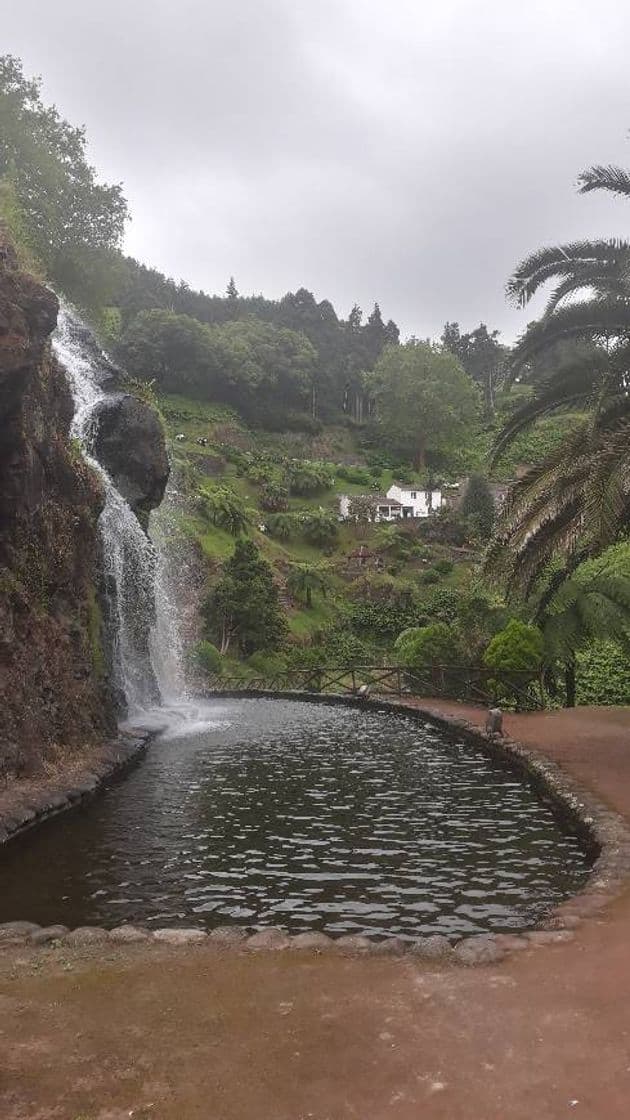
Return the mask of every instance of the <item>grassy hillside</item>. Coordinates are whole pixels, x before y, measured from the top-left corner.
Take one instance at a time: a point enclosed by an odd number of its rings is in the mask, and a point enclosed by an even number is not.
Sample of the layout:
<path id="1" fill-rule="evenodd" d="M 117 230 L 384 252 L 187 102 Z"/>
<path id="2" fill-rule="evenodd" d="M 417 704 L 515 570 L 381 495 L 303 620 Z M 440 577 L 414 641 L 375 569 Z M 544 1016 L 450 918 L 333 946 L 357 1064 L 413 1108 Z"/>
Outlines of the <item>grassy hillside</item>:
<path id="1" fill-rule="evenodd" d="M 369 604 L 393 605 L 410 625 L 422 598 L 434 597 L 436 588 L 456 591 L 470 586 L 475 556 L 469 551 L 436 542 L 424 543 L 416 525 L 351 525 L 338 522 L 339 495 L 386 491 L 394 478 L 391 468 L 368 467 L 352 428 L 334 425 L 313 436 L 301 433 L 270 433 L 250 430 L 235 412 L 223 407 L 172 395 L 159 399 L 168 430 L 177 489 L 179 529 L 200 546 L 207 565 L 209 583 L 218 575 L 221 565 L 233 552 L 234 536 L 205 516 L 199 507 L 199 492 L 224 486 L 241 501 L 249 516 L 247 531 L 272 566 L 286 611 L 291 641 L 297 646 L 320 641 L 325 634 L 345 628 L 347 615 Z M 324 462 L 331 472 L 332 485 L 307 495 L 288 494 L 287 513 L 299 516 L 323 509 L 335 521 L 336 539 L 323 545 L 306 540 L 298 531 L 288 539 L 278 539 L 265 530 L 272 515 L 261 507 L 262 485 L 251 477 L 259 469 L 275 469 L 280 458 Z M 290 565 L 306 563 L 321 566 L 330 585 L 326 595 L 315 593 L 310 609 L 285 591 Z M 375 617 L 373 625 L 363 625 L 357 641 L 365 646 L 366 656 L 384 655 L 395 637 L 386 626 L 383 631 Z M 372 554 L 364 570 L 351 555 L 362 545 Z M 422 477 L 410 471 L 405 476 L 421 485 Z M 199 437 L 208 440 L 207 447 L 197 444 Z"/>

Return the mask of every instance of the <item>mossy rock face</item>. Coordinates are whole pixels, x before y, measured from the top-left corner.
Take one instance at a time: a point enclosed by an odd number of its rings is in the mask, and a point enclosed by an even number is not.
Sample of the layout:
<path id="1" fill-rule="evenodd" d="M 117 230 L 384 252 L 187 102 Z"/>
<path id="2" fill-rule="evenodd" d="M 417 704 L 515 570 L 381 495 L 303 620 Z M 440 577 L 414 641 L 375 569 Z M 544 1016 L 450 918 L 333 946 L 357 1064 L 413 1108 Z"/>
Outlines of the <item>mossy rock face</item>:
<path id="1" fill-rule="evenodd" d="M 61 749 L 83 747 L 112 733 L 116 724 L 101 644 L 101 625 L 95 588 L 99 581 L 100 549 L 97 522 L 103 503 L 102 486 L 68 437 L 74 407 L 65 374 L 50 352 L 49 337 L 56 324 L 58 305 L 55 295 L 18 269 L 15 257 L 9 250 L 0 263 L 0 498 L 0 754 L 6 773 L 37 772 L 46 758 L 57 758 Z"/>

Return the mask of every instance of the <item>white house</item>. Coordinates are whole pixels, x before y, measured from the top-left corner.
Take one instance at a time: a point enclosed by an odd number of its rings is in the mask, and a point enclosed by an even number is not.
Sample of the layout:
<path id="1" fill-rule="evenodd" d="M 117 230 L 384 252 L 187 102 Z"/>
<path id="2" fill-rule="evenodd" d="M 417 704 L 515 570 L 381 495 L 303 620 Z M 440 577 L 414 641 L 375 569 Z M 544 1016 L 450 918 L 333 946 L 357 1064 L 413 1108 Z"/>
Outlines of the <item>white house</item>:
<path id="1" fill-rule="evenodd" d="M 392 499 L 401 504 L 401 518 L 423 518 L 438 510 L 442 504 L 442 495 L 441 490 L 425 490 L 393 483 L 387 492 L 387 498 Z"/>
<path id="2" fill-rule="evenodd" d="M 375 522 L 401 520 L 409 518 L 423 518 L 438 510 L 442 504 L 442 495 L 440 490 L 426 490 L 403 487 L 397 484 L 393 484 L 384 495 L 374 494 L 366 495 L 376 504 Z M 348 520 L 351 499 L 350 495 L 341 495 L 339 500 L 340 520 Z"/>

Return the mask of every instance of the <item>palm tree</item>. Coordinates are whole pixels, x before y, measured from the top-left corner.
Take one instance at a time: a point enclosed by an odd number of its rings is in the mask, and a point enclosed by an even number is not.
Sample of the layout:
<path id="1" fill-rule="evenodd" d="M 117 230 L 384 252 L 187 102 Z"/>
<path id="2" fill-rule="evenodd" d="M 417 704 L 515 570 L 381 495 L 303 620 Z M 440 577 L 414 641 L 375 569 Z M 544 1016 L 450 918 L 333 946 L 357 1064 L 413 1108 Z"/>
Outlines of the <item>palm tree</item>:
<path id="1" fill-rule="evenodd" d="M 589 571 L 589 563 L 569 577 L 565 570 L 559 570 L 551 576 L 535 607 L 533 620 L 544 634 L 547 664 L 551 667 L 559 664 L 564 674 L 567 707 L 575 707 L 576 689 L 576 653 L 593 641 L 604 639 L 616 641 L 630 651 L 630 578 L 607 570 Z"/>
<path id="2" fill-rule="evenodd" d="M 561 409 L 580 408 L 587 413 L 558 448 L 533 469 L 511 489 L 486 565 L 496 570 L 503 568 L 512 585 L 529 593 L 540 572 L 558 550 L 565 556 L 570 569 L 579 550 L 593 555 L 603 550 L 630 521 L 630 241 L 612 239 L 578 242 L 540 249 L 520 263 L 508 285 L 508 295 L 522 308 L 547 282 L 555 285 L 542 318 L 528 327 L 509 356 L 510 375 L 513 380 L 526 372 L 531 363 L 553 351 L 560 342 L 588 343 L 574 350 L 535 391 L 533 399 L 513 416 L 497 439 L 493 454 L 495 463 L 521 432 L 540 418 Z M 594 167 L 580 176 L 580 192 L 604 189 L 617 194 L 630 195 L 630 173 L 615 167 Z"/>
<path id="3" fill-rule="evenodd" d="M 304 602 L 308 610 L 312 605 L 312 596 L 314 591 L 320 591 L 325 597 L 330 586 L 330 580 L 327 572 L 322 566 L 305 563 L 291 564 L 287 578 L 287 588 L 290 594 Z"/>

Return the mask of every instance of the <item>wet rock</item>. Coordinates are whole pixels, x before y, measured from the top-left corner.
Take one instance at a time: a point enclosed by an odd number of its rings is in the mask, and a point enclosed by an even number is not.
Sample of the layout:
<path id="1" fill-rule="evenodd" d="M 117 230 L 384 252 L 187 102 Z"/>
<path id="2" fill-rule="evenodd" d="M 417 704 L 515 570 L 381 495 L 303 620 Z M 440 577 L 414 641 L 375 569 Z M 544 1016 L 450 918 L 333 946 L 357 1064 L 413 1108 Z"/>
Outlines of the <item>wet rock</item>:
<path id="1" fill-rule="evenodd" d="M 454 948 L 454 955 L 458 962 L 467 965 L 493 964 L 502 961 L 505 955 L 491 935 L 476 935 L 459 941 Z"/>
<path id="2" fill-rule="evenodd" d="M 210 931 L 208 935 L 209 940 L 219 945 L 226 947 L 235 947 L 242 944 L 247 940 L 248 936 L 247 932 L 242 927 L 226 925 L 217 927 Z"/>
<path id="3" fill-rule="evenodd" d="M 329 949 L 333 944 L 332 938 L 321 932 L 315 931 L 301 933 L 296 935 L 291 938 L 290 949 L 322 951 Z"/>
<path id="4" fill-rule="evenodd" d="M 27 921 L 12 921 L 0 925 L 0 941 L 15 938 L 22 938 L 26 939 L 28 937 L 40 928 L 38 924 Z"/>
<path id="5" fill-rule="evenodd" d="M 411 953 L 426 959 L 434 960 L 447 959 L 452 957 L 453 951 L 452 947 L 447 937 L 443 935 L 436 934 L 420 938 L 413 942 L 409 948 Z"/>
<path id="6" fill-rule="evenodd" d="M 117 487 L 146 529 L 150 512 L 161 503 L 169 476 L 169 465 L 164 434 L 158 415 L 152 407 L 134 396 L 125 394 L 104 400 L 97 412 L 94 451 L 96 457 L 109 473 Z"/>
<path id="7" fill-rule="evenodd" d="M 147 941 L 151 935 L 144 929 L 130 925 L 122 925 L 111 930 L 109 934 L 110 941 L 127 944 Z"/>
<path id="8" fill-rule="evenodd" d="M 29 943 L 36 945 L 44 945 L 63 938 L 69 933 L 68 927 L 61 925 L 52 925 L 34 931 L 28 938 Z"/>
<path id="9" fill-rule="evenodd" d="M 276 927 L 270 927 L 261 930 L 249 937 L 246 943 L 246 948 L 253 951 L 262 950 L 270 950 L 274 951 L 283 950 L 289 948 L 291 943 L 289 938 L 284 931 Z"/>
<path id="10" fill-rule="evenodd" d="M 532 945 L 543 945 L 558 944 L 568 942 L 574 939 L 575 935 L 571 930 L 535 930 L 527 932 L 525 936 Z"/>
<path id="11" fill-rule="evenodd" d="M 187 928 L 175 929 L 166 928 L 153 931 L 153 940 L 172 945 L 183 945 L 197 943 L 207 940 L 207 935 L 204 930 Z"/>
<path id="12" fill-rule="evenodd" d="M 334 948 L 346 955 L 357 955 L 366 953 L 373 949 L 374 945 L 367 937 L 360 935 L 344 935 L 334 940 Z"/>
<path id="13" fill-rule="evenodd" d="M 79 927 L 69 932 L 63 939 L 64 943 L 73 947 L 83 947 L 101 944 L 107 941 L 109 936 L 107 930 L 100 927 L 95 927 L 87 926 L 85 927 Z"/>

